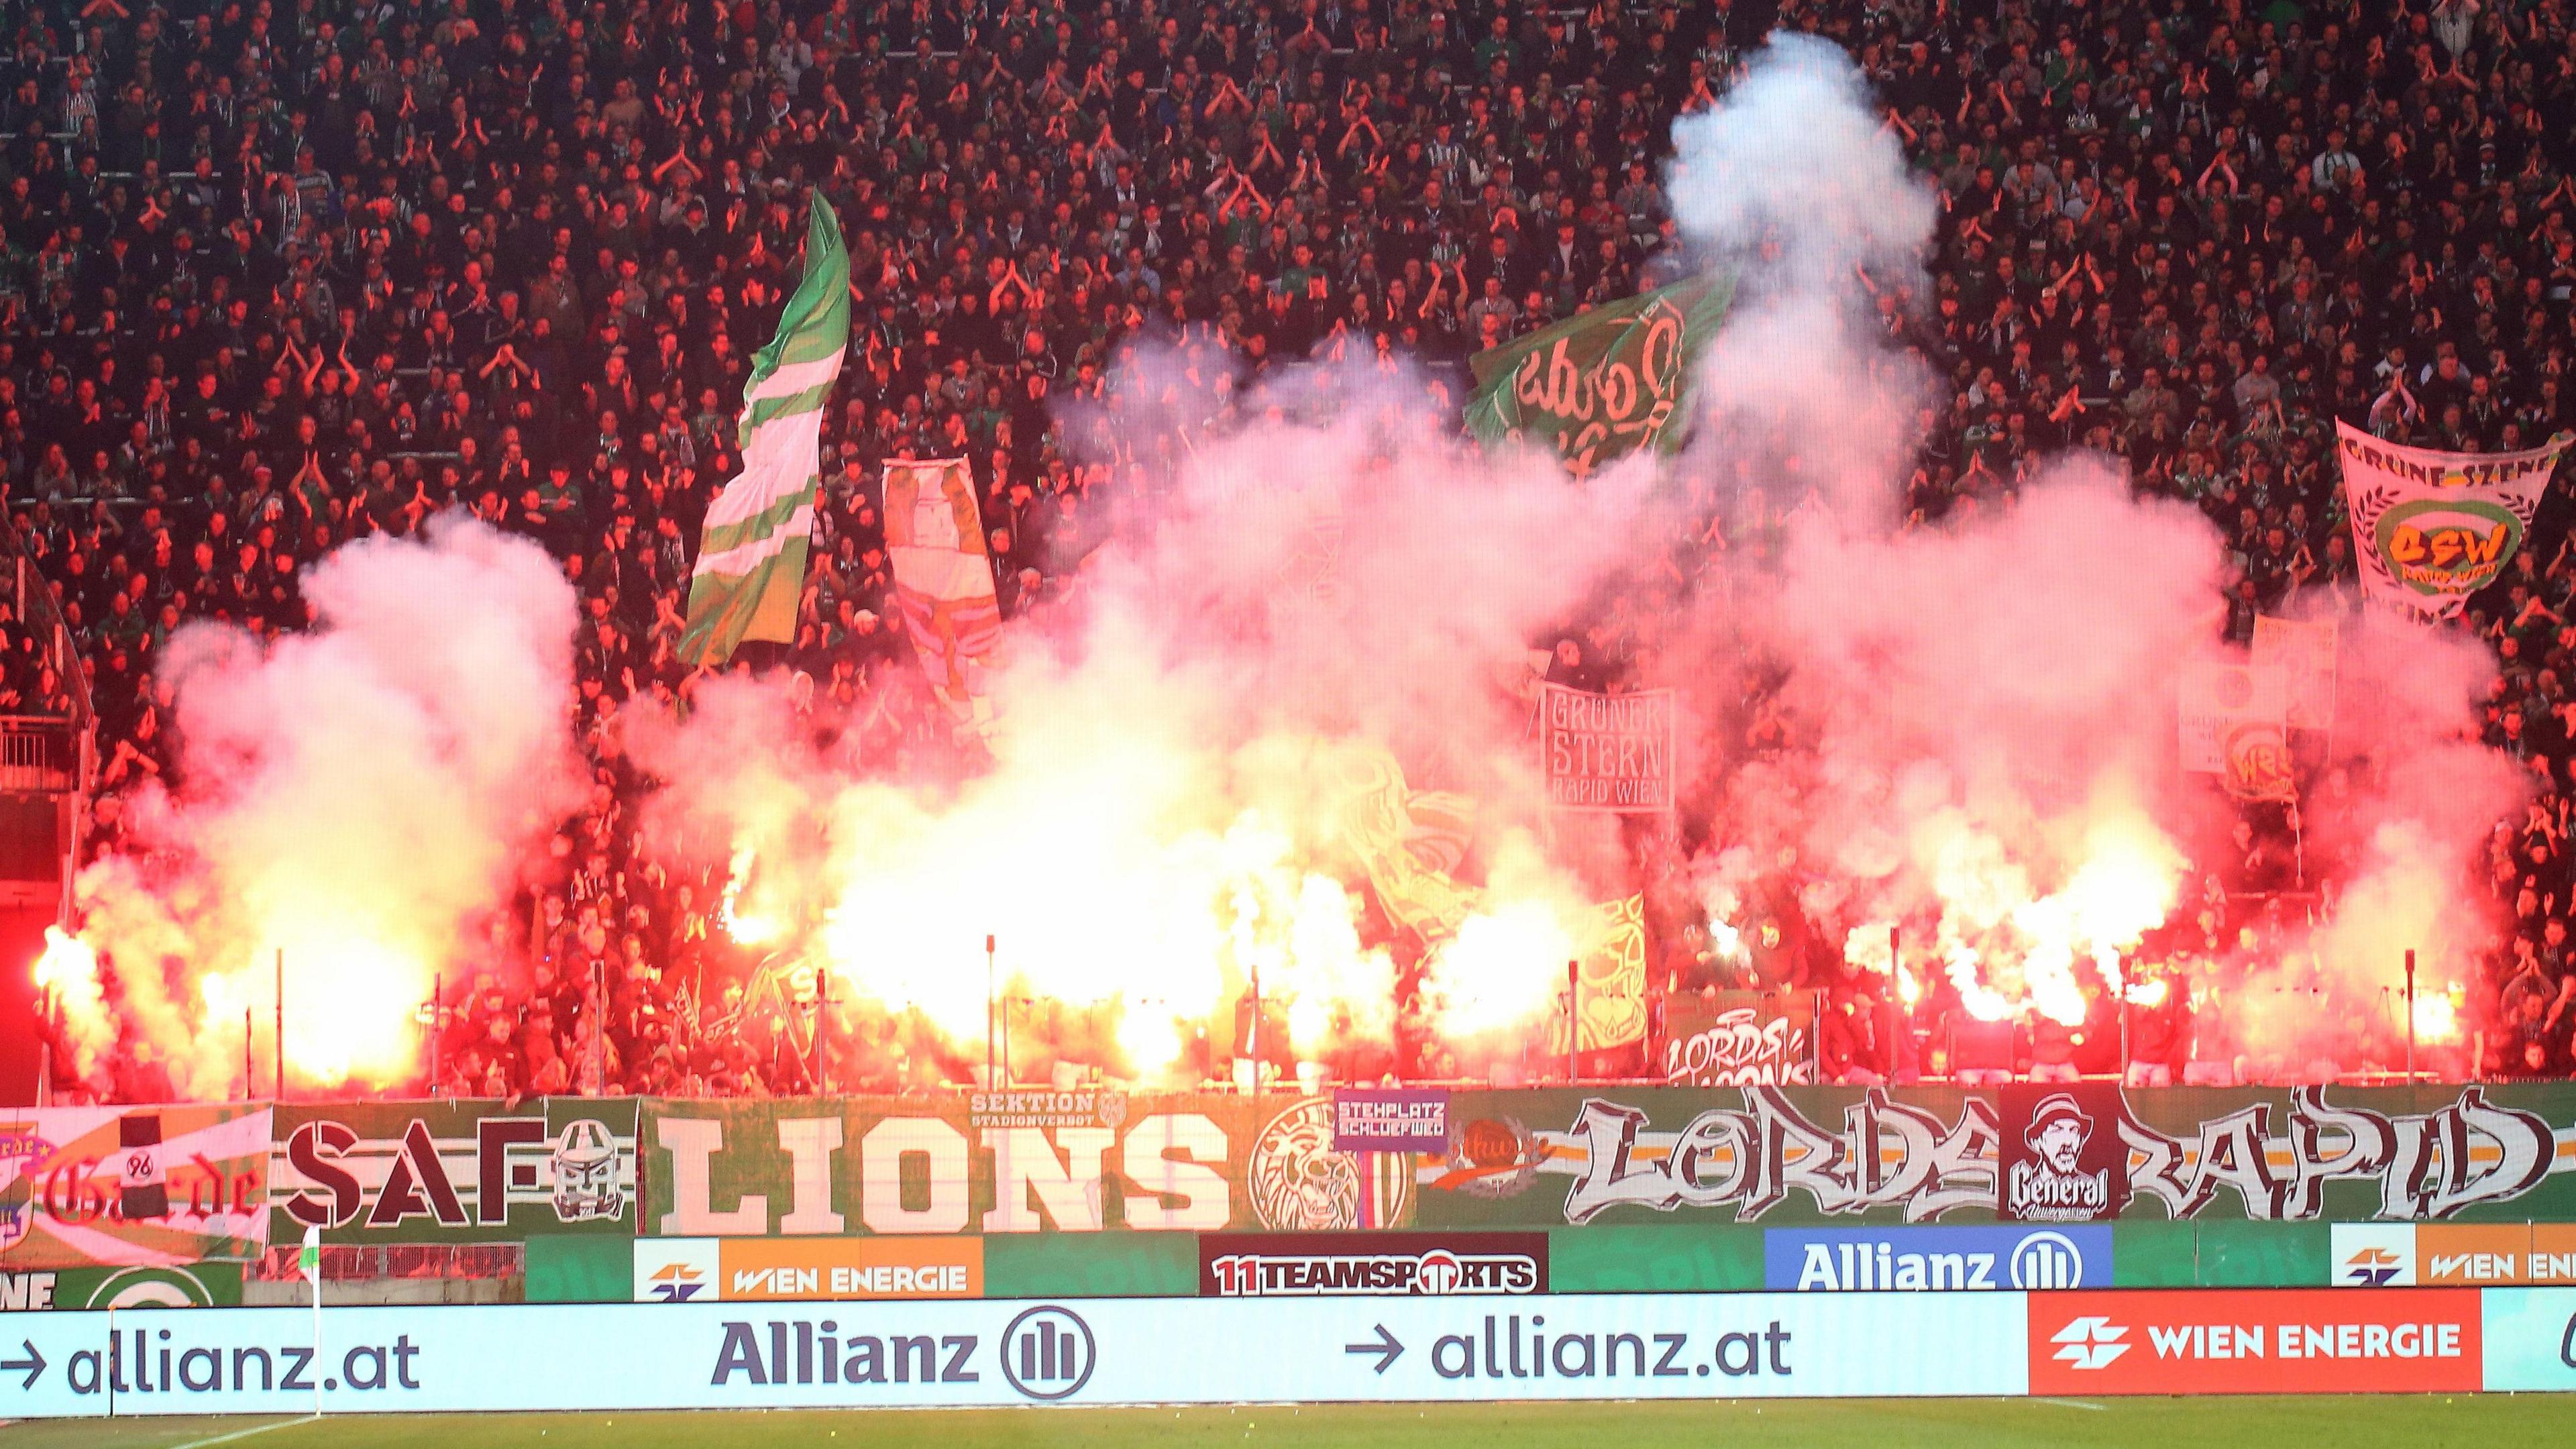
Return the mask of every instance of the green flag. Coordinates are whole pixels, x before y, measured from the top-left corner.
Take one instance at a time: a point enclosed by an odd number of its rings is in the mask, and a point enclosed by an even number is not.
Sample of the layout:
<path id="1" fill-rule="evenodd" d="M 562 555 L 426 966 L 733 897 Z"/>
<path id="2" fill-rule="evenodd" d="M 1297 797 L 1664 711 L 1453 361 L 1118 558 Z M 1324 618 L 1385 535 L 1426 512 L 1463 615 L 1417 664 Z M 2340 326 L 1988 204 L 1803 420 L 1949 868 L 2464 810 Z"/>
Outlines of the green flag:
<path id="1" fill-rule="evenodd" d="M 1703 275 L 1585 312 L 1469 359 L 1478 390 L 1465 411 L 1469 430 L 1488 444 L 1516 434 L 1543 440 L 1580 473 L 1644 446 L 1667 452 L 1677 448 L 1688 425 L 1692 365 L 1726 312 L 1732 284 Z"/>
<path id="2" fill-rule="evenodd" d="M 803 276 L 781 318 L 774 340 L 755 355 L 739 425 L 743 469 L 712 502 L 705 520 L 678 654 L 693 664 L 721 664 L 747 639 L 792 642 L 810 537 L 819 465 L 819 429 L 822 413 L 845 357 L 849 330 L 849 265 L 835 213 L 818 194 L 812 200 Z"/>

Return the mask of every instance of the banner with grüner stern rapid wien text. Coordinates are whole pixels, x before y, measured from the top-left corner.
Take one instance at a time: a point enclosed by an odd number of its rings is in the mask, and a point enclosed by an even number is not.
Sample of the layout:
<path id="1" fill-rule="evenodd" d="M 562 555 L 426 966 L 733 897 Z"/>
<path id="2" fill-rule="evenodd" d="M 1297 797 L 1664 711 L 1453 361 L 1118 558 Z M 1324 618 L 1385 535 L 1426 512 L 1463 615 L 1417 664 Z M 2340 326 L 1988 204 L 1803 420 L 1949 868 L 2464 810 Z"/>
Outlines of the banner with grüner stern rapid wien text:
<path id="1" fill-rule="evenodd" d="M 2512 453 L 2457 453 L 2397 445 L 2338 421 L 2338 455 L 2361 573 L 2372 598 L 2422 617 L 2456 618 L 2471 595 L 2496 580 L 2521 548 L 2551 474 L 2576 435 L 2562 432 L 2540 447 Z"/>

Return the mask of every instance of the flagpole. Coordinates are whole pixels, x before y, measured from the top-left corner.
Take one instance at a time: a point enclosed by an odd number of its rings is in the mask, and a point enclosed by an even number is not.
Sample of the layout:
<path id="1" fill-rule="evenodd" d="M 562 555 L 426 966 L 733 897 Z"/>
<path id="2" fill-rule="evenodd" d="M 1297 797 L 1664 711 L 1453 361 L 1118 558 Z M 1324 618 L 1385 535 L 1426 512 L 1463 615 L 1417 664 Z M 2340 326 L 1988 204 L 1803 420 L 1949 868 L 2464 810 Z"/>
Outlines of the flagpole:
<path id="1" fill-rule="evenodd" d="M 299 1258 L 299 1267 L 311 1285 L 313 1313 L 313 1358 L 317 1368 L 322 1361 L 322 1305 L 320 1289 L 320 1229 L 318 1225 L 307 1225 Z M 313 1380 L 314 1416 L 318 1419 L 323 1414 L 321 1380 L 317 1377 Z"/>

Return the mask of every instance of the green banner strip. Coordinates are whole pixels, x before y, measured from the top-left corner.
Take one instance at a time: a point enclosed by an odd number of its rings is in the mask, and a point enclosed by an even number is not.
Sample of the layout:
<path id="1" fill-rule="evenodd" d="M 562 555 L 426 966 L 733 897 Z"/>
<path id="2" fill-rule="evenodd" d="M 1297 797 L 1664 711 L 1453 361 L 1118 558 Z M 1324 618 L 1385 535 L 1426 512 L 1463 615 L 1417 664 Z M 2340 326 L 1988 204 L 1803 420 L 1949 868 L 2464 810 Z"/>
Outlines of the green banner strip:
<path id="1" fill-rule="evenodd" d="M 2198 1228 L 2193 1222 L 2121 1222 L 2114 1226 L 2113 1286 L 2125 1288 L 2162 1287 L 2192 1287 L 2198 1282 Z M 2276 1286 L 2311 1286 L 2304 1283 Z"/>
<path id="2" fill-rule="evenodd" d="M 1548 1280 L 1554 1293 L 1759 1291 L 1764 1286 L 1763 1232 L 1761 1228 L 1675 1225 L 1551 1229 Z"/>
<path id="3" fill-rule="evenodd" d="M 1197 1235 L 1185 1232 L 1134 1232 L 1091 1235 L 1025 1234 L 985 1237 L 985 1295 L 992 1298 L 1196 1296 L 1198 1288 Z"/>
<path id="4" fill-rule="evenodd" d="M 633 1246 L 630 1239 L 545 1233 L 526 1240 L 524 1300 L 533 1303 L 621 1303 L 633 1300 Z"/>
<path id="5" fill-rule="evenodd" d="M 2280 1223 L 2215 1220 L 2198 1223 L 2198 1285 L 2206 1287 L 2319 1287 L 2331 1284 L 2330 1226 L 2322 1223 Z"/>

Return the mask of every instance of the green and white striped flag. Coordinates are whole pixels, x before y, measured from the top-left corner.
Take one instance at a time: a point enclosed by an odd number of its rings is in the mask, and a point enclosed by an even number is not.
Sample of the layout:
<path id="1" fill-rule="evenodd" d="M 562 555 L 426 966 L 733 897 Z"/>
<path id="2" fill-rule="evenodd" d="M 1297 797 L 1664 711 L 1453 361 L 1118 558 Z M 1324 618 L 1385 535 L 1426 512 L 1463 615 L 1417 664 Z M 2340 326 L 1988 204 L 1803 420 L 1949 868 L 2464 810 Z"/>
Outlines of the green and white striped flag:
<path id="1" fill-rule="evenodd" d="M 802 281 L 785 308 L 775 338 L 755 356 L 739 424 L 743 469 L 714 499 L 706 516 L 678 653 L 692 664 L 722 664 L 745 639 L 792 643 L 809 544 L 819 467 L 819 429 L 823 411 L 846 354 L 849 331 L 849 263 L 835 214 L 823 197 L 813 196 Z"/>

